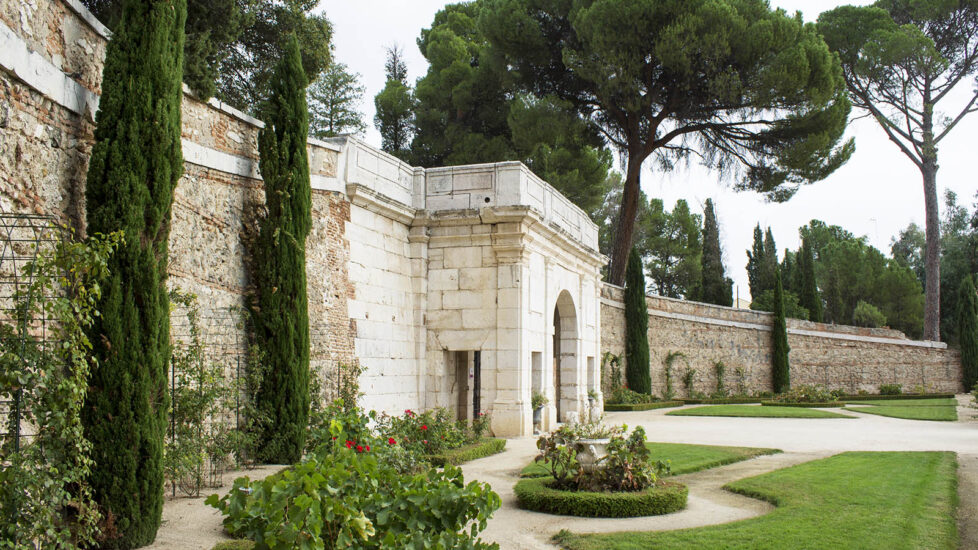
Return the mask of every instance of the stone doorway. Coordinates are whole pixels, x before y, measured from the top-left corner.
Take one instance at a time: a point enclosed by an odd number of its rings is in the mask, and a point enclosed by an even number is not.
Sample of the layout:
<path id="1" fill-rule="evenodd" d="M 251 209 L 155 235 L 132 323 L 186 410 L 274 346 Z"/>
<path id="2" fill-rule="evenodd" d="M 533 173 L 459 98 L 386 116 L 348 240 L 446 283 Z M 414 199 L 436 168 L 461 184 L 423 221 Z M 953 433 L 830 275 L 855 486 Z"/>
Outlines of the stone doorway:
<path id="1" fill-rule="evenodd" d="M 559 294 L 554 310 L 553 343 L 553 384 L 555 417 L 558 422 L 567 422 L 569 413 L 578 409 L 577 404 L 578 397 L 576 393 L 579 374 L 578 357 L 578 343 L 577 318 L 576 309 L 570 293 L 565 290 Z"/>

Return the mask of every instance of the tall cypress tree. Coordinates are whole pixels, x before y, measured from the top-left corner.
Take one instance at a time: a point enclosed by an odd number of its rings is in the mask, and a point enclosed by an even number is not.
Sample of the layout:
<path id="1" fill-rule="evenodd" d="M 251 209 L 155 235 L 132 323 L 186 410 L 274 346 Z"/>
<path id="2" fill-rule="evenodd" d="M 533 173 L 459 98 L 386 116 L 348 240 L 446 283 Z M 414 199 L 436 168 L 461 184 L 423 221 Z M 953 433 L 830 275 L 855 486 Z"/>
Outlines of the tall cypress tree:
<path id="1" fill-rule="evenodd" d="M 978 382 L 978 297 L 972 276 L 970 274 L 965 277 L 960 286 L 959 295 L 958 324 L 963 380 L 966 391 L 971 390 Z"/>
<path id="2" fill-rule="evenodd" d="M 168 296 L 166 285 L 170 220 L 174 189 L 183 171 L 181 144 L 181 86 L 186 0 L 126 0 L 112 39 L 108 43 L 103 73 L 103 85 L 86 188 L 88 233 L 124 232 L 125 242 L 109 260 L 110 279 L 105 283 L 98 307 L 100 312 L 89 332 L 98 367 L 92 372 L 83 415 L 86 436 L 93 444 L 91 486 L 106 521 L 114 525 L 118 535 L 104 542 L 102 548 L 132 548 L 153 542 L 160 523 L 163 499 L 163 470 L 162 455 L 168 404 L 166 385 L 170 353 Z"/>
<path id="3" fill-rule="evenodd" d="M 732 280 L 725 276 L 725 269 L 722 262 L 722 251 L 719 238 L 719 228 L 712 199 L 707 199 L 704 210 L 702 269 L 702 278 L 700 299 L 704 302 L 725 306 L 732 306 Z"/>
<path id="4" fill-rule="evenodd" d="M 641 393 L 647 394 L 651 393 L 650 357 L 648 337 L 648 308 L 646 302 L 646 286 L 641 259 L 635 247 L 632 247 L 626 271 L 625 306 L 626 339 L 625 343 L 626 377 L 629 389 Z"/>
<path id="5" fill-rule="evenodd" d="M 814 254 L 809 237 L 804 237 L 802 241 L 802 248 L 799 255 L 798 266 L 801 278 L 800 299 L 799 305 L 807 309 L 809 313 L 809 321 L 822 322 L 822 303 L 817 286 L 817 283 L 814 266 Z"/>
<path id="6" fill-rule="evenodd" d="M 769 226 L 765 232 L 762 260 L 760 264 L 760 287 L 761 292 L 775 288 L 775 279 L 779 264 L 778 257 L 778 251 L 771 228 Z M 782 285 L 785 283 L 782 278 Z"/>
<path id="7" fill-rule="evenodd" d="M 766 288 L 762 288 L 762 282 L 761 267 L 764 257 L 764 250 L 763 233 L 759 223 L 754 227 L 752 249 L 747 251 L 748 261 L 746 268 L 748 277 L 749 289 L 751 296 L 755 298 L 760 296 Z"/>
<path id="8" fill-rule="evenodd" d="M 774 393 L 781 393 L 788 390 L 790 386 L 789 351 L 790 349 L 788 344 L 784 302 L 784 295 L 780 271 L 775 267 L 774 305 L 775 309 L 772 336 L 772 384 Z"/>
<path id="9" fill-rule="evenodd" d="M 261 222 L 254 255 L 256 295 L 253 311 L 255 339 L 265 358 L 264 376 L 253 399 L 263 420 L 257 458 L 263 462 L 284 464 L 299 461 L 304 447 L 309 405 L 309 338 L 305 256 L 305 242 L 311 228 L 311 190 L 306 146 L 308 130 L 305 90 L 307 82 L 302 66 L 298 42 L 294 36 L 289 39 L 284 55 L 275 71 L 265 115 L 265 127 L 259 136 L 260 170 L 264 181 L 266 213 Z"/>

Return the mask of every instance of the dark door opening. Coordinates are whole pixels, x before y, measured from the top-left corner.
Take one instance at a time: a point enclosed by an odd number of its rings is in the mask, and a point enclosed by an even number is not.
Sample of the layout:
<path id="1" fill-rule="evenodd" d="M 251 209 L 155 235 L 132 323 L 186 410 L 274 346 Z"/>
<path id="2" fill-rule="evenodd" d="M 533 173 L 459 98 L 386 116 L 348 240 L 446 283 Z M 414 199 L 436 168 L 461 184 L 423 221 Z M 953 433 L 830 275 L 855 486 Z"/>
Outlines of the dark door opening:
<path id="1" fill-rule="evenodd" d="M 560 327 L 560 317 L 559 312 L 555 307 L 554 316 L 553 355 L 554 402 L 556 409 L 556 418 L 558 423 L 561 418 L 561 375 L 560 370 L 561 349 L 560 344 L 561 340 Z"/>
<path id="2" fill-rule="evenodd" d="M 481 412 L 481 351 L 475 351 L 473 361 L 473 378 L 472 389 L 473 415 L 473 419 L 477 418 Z"/>

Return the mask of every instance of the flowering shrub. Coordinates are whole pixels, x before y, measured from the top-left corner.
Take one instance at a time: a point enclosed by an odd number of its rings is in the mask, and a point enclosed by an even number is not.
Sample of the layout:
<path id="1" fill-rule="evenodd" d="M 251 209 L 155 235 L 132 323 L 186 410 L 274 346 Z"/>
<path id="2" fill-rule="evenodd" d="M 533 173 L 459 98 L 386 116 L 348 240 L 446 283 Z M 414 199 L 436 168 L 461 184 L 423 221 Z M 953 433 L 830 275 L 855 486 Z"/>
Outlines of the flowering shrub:
<path id="1" fill-rule="evenodd" d="M 401 416 L 381 415 L 378 419 L 378 431 L 384 438 L 394 438 L 403 446 L 420 455 L 431 455 L 458 448 L 477 441 L 487 434 L 491 420 L 488 414 L 480 414 L 473 422 L 470 428 L 464 421 L 455 421 L 453 412 L 443 408 L 439 408 L 421 413 L 407 409 Z"/>
<path id="2" fill-rule="evenodd" d="M 823 403 L 836 401 L 839 396 L 837 392 L 831 392 L 822 386 L 814 385 L 802 385 L 791 388 L 787 391 L 775 397 L 774 400 L 778 402 L 789 403 Z"/>
<path id="3" fill-rule="evenodd" d="M 225 514 L 224 525 L 229 534 L 254 540 L 260 548 L 283 549 L 290 548 L 458 548 L 481 549 L 499 548 L 479 540 L 478 534 L 502 501 L 485 483 L 473 482 L 465 485 L 461 470 L 450 465 L 441 470 L 426 468 L 417 473 L 405 473 L 391 463 L 391 457 L 406 451 L 395 437 L 379 439 L 369 433 L 358 432 L 362 414 L 353 419 L 349 433 L 341 419 L 332 418 L 327 431 L 332 434 L 299 464 L 261 481 L 250 482 L 247 477 L 236 480 L 231 491 L 222 498 L 212 495 L 206 502 Z"/>

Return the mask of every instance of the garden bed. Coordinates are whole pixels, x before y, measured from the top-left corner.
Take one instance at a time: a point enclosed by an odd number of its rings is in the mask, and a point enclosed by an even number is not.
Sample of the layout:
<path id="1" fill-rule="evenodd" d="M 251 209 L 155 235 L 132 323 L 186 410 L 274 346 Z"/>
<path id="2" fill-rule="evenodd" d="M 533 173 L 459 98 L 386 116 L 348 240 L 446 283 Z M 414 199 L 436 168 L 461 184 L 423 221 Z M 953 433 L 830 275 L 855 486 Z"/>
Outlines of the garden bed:
<path id="1" fill-rule="evenodd" d="M 603 409 L 607 412 L 638 411 L 643 411 L 663 408 L 678 407 L 683 405 L 683 401 L 661 401 L 659 402 L 627 404 L 612 404 L 606 403 Z"/>
<path id="2" fill-rule="evenodd" d="M 476 459 L 482 458 L 502 452 L 506 444 L 506 440 L 501 438 L 485 438 L 479 441 L 454 449 L 447 450 L 439 454 L 431 455 L 427 457 L 433 466 L 443 467 L 447 464 L 458 465 Z"/>
<path id="3" fill-rule="evenodd" d="M 846 404 L 842 401 L 824 402 L 815 402 L 807 403 L 803 402 L 797 403 L 792 403 L 773 401 L 762 401 L 761 406 L 797 407 L 810 408 L 838 408 L 842 407 Z"/>
<path id="4" fill-rule="evenodd" d="M 686 486 L 677 482 L 660 482 L 654 487 L 643 491 L 627 492 L 598 492 L 557 490 L 550 486 L 554 481 L 552 477 L 526 478 L 519 481 L 514 488 L 520 508 L 529 510 L 560 515 L 566 515 L 582 517 L 603 517 L 612 518 L 635 517 L 667 514 L 684 509 L 687 503 L 688 491 Z"/>

